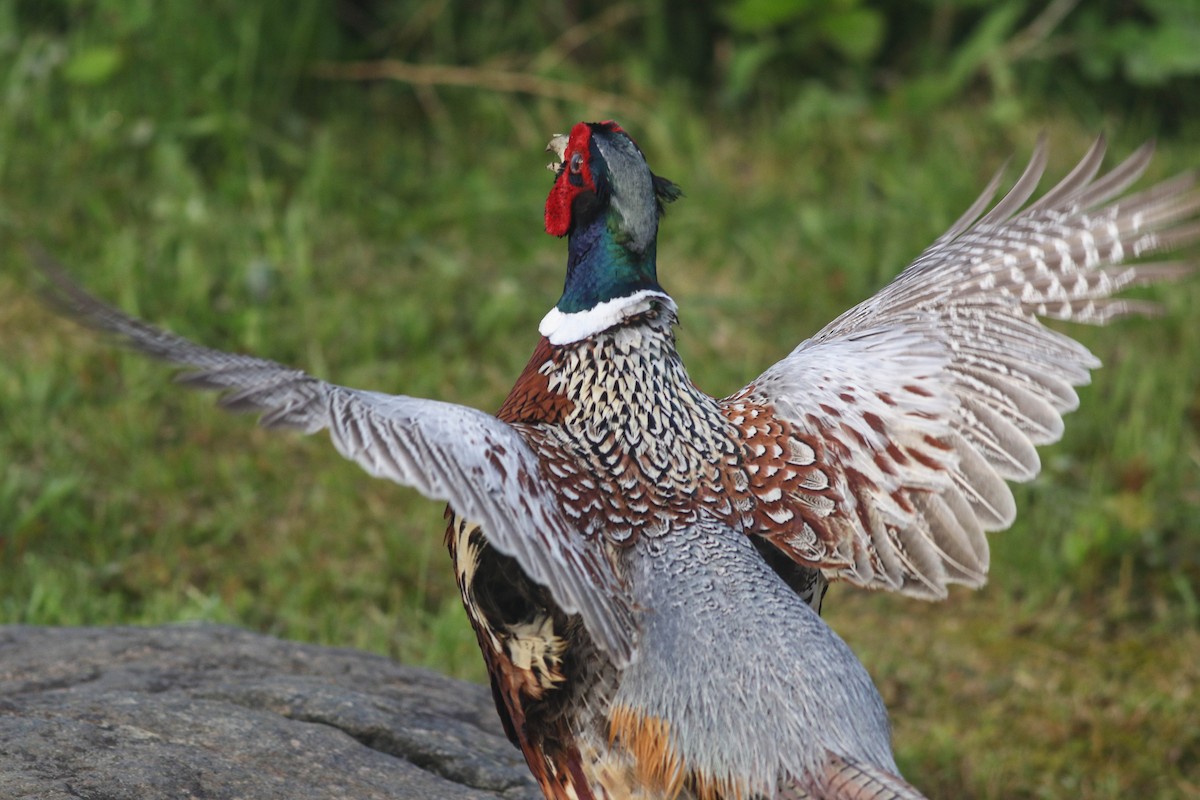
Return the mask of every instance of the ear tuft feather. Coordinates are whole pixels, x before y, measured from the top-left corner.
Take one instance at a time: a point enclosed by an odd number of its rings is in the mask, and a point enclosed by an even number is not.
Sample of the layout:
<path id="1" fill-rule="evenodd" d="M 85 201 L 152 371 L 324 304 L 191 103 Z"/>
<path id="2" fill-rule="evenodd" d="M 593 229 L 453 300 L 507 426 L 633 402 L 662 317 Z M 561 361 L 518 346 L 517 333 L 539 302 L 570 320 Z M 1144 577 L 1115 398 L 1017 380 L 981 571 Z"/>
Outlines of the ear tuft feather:
<path id="1" fill-rule="evenodd" d="M 660 217 L 665 213 L 665 205 L 674 201 L 683 196 L 683 191 L 678 185 L 668 179 L 661 176 L 652 174 L 652 181 L 655 194 L 658 211 Z"/>

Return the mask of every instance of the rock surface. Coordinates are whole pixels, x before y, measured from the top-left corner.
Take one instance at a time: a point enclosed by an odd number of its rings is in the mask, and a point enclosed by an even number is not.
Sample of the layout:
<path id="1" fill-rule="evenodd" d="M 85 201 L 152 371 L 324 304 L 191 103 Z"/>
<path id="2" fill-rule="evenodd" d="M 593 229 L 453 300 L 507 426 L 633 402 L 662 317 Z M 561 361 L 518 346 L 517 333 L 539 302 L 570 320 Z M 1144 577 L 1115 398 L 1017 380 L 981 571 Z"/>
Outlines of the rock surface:
<path id="1" fill-rule="evenodd" d="M 313 798 L 485 800 L 489 798 L 540 798 L 521 756 L 504 735 L 487 689 L 361 652 L 292 643 L 227 627 L 207 625 L 177 625 L 151 628 L 52 628 L 0 626 L 0 798 L 115 800 L 203 798 L 207 800 L 303 800 Z"/>

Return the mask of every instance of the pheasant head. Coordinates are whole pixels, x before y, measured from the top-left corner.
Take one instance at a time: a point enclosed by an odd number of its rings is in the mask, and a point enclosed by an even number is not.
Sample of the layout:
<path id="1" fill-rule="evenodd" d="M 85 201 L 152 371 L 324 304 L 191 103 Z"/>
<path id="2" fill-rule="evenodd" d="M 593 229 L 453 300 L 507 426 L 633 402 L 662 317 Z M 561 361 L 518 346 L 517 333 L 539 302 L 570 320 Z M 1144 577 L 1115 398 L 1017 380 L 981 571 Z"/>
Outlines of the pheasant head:
<path id="1" fill-rule="evenodd" d="M 569 253 L 564 293 L 555 308 L 559 316 L 592 313 L 593 318 L 610 304 L 646 292 L 664 294 L 656 278 L 656 236 L 664 205 L 680 196 L 680 190 L 672 182 L 653 174 L 636 144 L 615 122 L 577 123 L 569 134 L 556 135 L 547 148 L 561 159 L 549 167 L 557 175 L 545 207 L 545 230 L 556 237 L 567 236 Z"/>

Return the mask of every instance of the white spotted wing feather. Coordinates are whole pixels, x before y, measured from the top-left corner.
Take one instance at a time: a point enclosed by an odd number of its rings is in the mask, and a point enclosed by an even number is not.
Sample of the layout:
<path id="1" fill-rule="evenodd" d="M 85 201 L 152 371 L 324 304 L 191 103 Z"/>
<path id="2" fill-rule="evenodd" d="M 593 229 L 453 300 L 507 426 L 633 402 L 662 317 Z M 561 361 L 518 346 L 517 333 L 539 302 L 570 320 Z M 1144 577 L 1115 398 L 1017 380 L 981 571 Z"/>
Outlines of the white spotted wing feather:
<path id="1" fill-rule="evenodd" d="M 1126 287 L 1176 278 L 1189 269 L 1180 263 L 1130 263 L 1126 261 L 1194 242 L 1200 235 L 1196 219 L 1200 196 L 1189 174 L 1114 201 L 1144 171 L 1153 151 L 1148 144 L 1110 172 L 1096 179 L 1105 148 L 1101 139 L 1067 177 L 1036 202 L 1027 205 L 1045 166 L 1042 144 L 1010 193 L 984 214 L 999 184 L 999 175 L 965 215 L 881 292 L 842 315 L 726 402 L 746 399 L 767 404 L 803 434 L 824 444 L 820 459 L 835 500 L 823 515 L 808 515 L 794 547 L 782 536 L 771 540 L 795 559 L 818 566 L 831 578 L 933 598 L 945 596 L 947 583 L 983 584 L 989 564 L 985 532 L 1009 527 L 1017 511 L 1007 481 L 1028 481 L 1041 467 L 1035 447 L 1061 438 L 1064 414 L 1079 404 L 1073 387 L 1086 383 L 1099 362 L 1082 344 L 1039 323 L 1039 317 L 1098 324 L 1151 307 L 1113 295 Z"/>

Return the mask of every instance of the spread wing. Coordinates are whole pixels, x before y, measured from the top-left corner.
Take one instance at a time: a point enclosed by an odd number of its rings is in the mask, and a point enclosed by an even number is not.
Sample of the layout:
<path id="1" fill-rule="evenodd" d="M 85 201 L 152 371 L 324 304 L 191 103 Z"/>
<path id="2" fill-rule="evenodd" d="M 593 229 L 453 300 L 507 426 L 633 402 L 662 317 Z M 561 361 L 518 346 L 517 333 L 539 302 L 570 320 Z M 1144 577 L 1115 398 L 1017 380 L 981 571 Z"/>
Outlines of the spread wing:
<path id="1" fill-rule="evenodd" d="M 54 262 L 40 254 L 37 259 L 49 280 L 48 301 L 87 326 L 119 336 L 127 344 L 148 355 L 191 368 L 178 377 L 184 385 L 221 391 L 220 405 L 230 410 L 260 412 L 263 427 L 293 428 L 311 434 L 327 428 L 336 450 L 371 474 L 413 488 L 429 498 L 446 501 L 460 514 L 481 524 L 495 549 L 516 559 L 532 580 L 547 587 L 565 613 L 578 613 L 596 642 L 620 664 L 628 663 L 634 651 L 632 612 L 624 589 L 596 540 L 586 540 L 566 519 L 542 477 L 536 457 L 512 427 L 480 411 L 451 403 L 357 390 L 335 385 L 272 361 L 210 349 L 126 315 L 86 293 Z"/>
<path id="2" fill-rule="evenodd" d="M 1114 201 L 1143 173 L 1153 151 L 1147 144 L 1113 170 L 1097 178 L 1105 147 L 1100 139 L 1064 181 L 1026 207 L 1046 164 L 1042 142 L 1013 189 L 985 214 L 999 184 L 1000 174 L 960 219 L 886 288 L 837 319 L 723 404 L 761 406 L 773 411 L 797 441 L 805 479 L 788 496 L 797 513 L 765 537 L 796 561 L 819 567 L 828 578 L 930 598 L 945 597 L 947 583 L 983 584 L 989 563 L 985 532 L 1009 527 L 1016 513 L 1008 481 L 1028 481 L 1040 470 L 1036 446 L 1058 440 L 1063 428 L 1062 415 L 1079 405 L 1073 386 L 1084 385 L 1100 362 L 1080 343 L 1039 323 L 1039 317 L 1098 324 L 1153 308 L 1142 302 L 1112 296 L 1127 287 L 1180 277 L 1189 267 L 1176 263 L 1124 264 L 1129 260 L 1200 240 L 1200 192 L 1189 174 Z"/>

